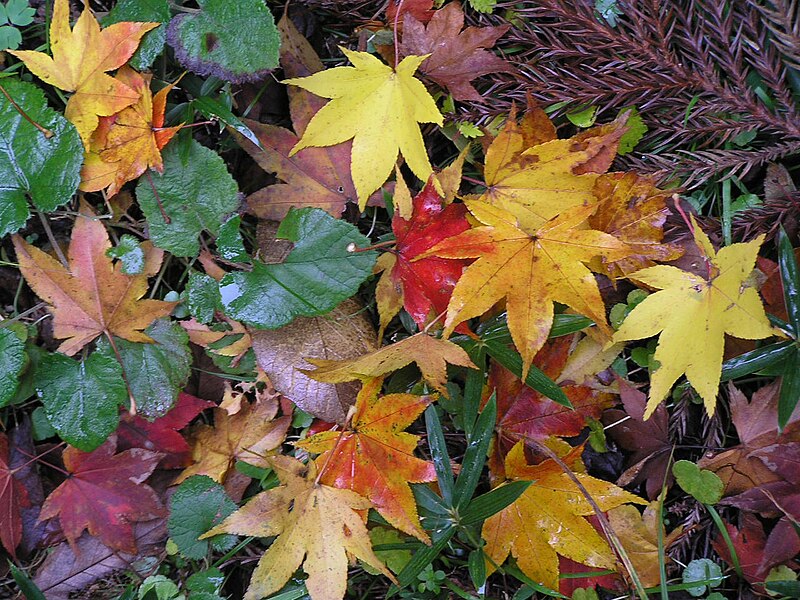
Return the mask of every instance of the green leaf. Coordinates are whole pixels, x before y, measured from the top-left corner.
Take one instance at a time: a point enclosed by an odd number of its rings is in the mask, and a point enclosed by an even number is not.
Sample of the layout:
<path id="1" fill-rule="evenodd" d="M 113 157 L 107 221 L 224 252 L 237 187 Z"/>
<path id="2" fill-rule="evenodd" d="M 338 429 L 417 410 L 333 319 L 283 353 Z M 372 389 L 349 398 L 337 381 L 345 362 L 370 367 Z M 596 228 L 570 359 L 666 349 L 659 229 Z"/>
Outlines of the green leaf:
<path id="1" fill-rule="evenodd" d="M 218 595 L 221 590 L 225 578 L 223 573 L 217 568 L 212 568 L 214 567 L 195 573 L 188 578 L 186 582 L 186 586 L 190 593 L 208 593 Z"/>
<path id="2" fill-rule="evenodd" d="M 494 9 L 498 0 L 469 0 L 470 6 L 475 10 L 482 13 L 491 13 Z"/>
<path id="3" fill-rule="evenodd" d="M 16 50 L 20 45 L 22 41 L 22 37 L 20 31 L 14 27 L 9 25 L 0 26 L 0 51 L 5 50 Z"/>
<path id="4" fill-rule="evenodd" d="M 18 568 L 9 560 L 8 565 L 12 576 L 24 598 L 27 600 L 47 600 L 42 592 L 28 576 L 25 572 Z"/>
<path id="5" fill-rule="evenodd" d="M 464 525 L 470 525 L 481 522 L 501 511 L 511 504 L 524 493 L 533 482 L 520 480 L 509 482 L 494 489 L 472 500 L 461 514 L 460 524 Z"/>
<path id="6" fill-rule="evenodd" d="M 800 399 L 800 365 L 800 352 L 796 351 L 788 356 L 784 364 L 781 387 L 778 402 L 778 422 L 779 430 L 782 431 L 789 421 Z"/>
<path id="7" fill-rule="evenodd" d="M 163 25 L 145 34 L 137 50 L 128 63 L 137 70 L 143 70 L 149 68 L 155 59 L 163 50 L 166 39 L 166 26 L 171 17 L 168 0 L 119 0 L 103 21 L 104 26 L 126 21 L 141 22 L 157 22 Z"/>
<path id="8" fill-rule="evenodd" d="M 47 212 L 52 211 L 70 200 L 78 187 L 84 152 L 83 145 L 73 125 L 62 116 L 48 107 L 42 90 L 32 84 L 20 81 L 15 78 L 4 78 L 0 83 L 11 98 L 29 118 L 53 134 L 50 138 L 24 118 L 4 94 L 0 92 L 0 170 L 0 237 L 18 231 L 26 222 L 30 214 L 27 202 L 28 197 L 37 209 Z"/>
<path id="9" fill-rule="evenodd" d="M 235 210 L 239 204 L 238 186 L 227 170 L 224 160 L 214 152 L 191 139 L 188 146 L 171 144 L 163 151 L 164 167 L 163 175 L 153 172 L 150 177 L 140 179 L 136 189 L 136 196 L 148 222 L 151 239 L 155 245 L 180 257 L 194 257 L 199 253 L 199 234 L 204 230 L 216 235 L 226 215 Z M 169 223 L 165 222 L 161 208 L 169 217 Z"/>
<path id="10" fill-rule="evenodd" d="M 800 598 L 800 581 L 784 580 L 777 580 L 775 581 L 767 581 L 765 586 L 767 591 L 779 596 L 794 598 Z"/>
<path id="11" fill-rule="evenodd" d="M 382 527 L 373 527 L 369 532 L 369 536 L 376 554 L 386 566 L 394 573 L 401 572 L 411 559 L 413 555 L 411 551 L 398 546 L 404 545 L 404 538 L 395 530 Z M 363 562 L 362 567 L 369 573 L 377 576 L 380 572 Z M 389 550 L 381 550 L 380 545 L 390 545 L 394 547 Z"/>
<path id="12" fill-rule="evenodd" d="M 477 486 L 485 464 L 488 450 L 492 440 L 497 416 L 496 397 L 493 392 L 477 420 L 475 427 L 468 439 L 467 449 L 462 460 L 461 471 L 455 483 L 453 494 L 455 506 L 460 509 L 467 507 Z"/>
<path id="13" fill-rule="evenodd" d="M 221 308 L 219 288 L 218 282 L 208 275 L 195 271 L 190 274 L 186 289 L 187 303 L 190 314 L 198 321 L 205 324 L 211 322 L 213 319 L 215 311 Z"/>
<path id="14" fill-rule="evenodd" d="M 237 263 L 250 263 L 250 258 L 245 249 L 241 235 L 239 230 L 241 222 L 241 217 L 237 214 L 227 219 L 220 228 L 216 239 L 217 251 L 220 257 L 227 261 Z"/>
<path id="15" fill-rule="evenodd" d="M 184 557 L 196 560 L 206 557 L 210 544 L 214 550 L 224 552 L 235 544 L 236 536 L 224 534 L 205 540 L 198 540 L 199 536 L 205 533 L 218 524 L 236 510 L 237 506 L 227 495 L 223 487 L 209 477 L 197 475 L 189 478 L 182 482 L 170 499 L 168 526 L 169 536 L 175 543 Z"/>
<path id="16" fill-rule="evenodd" d="M 430 447 L 432 459 L 436 473 L 440 492 L 445 503 L 451 507 L 453 503 L 453 496 L 454 476 L 450 459 L 446 446 L 443 429 L 434 405 L 429 405 L 425 411 L 425 418 L 428 443 Z"/>
<path id="17" fill-rule="evenodd" d="M 119 363 L 112 357 L 100 352 L 95 352 L 83 361 L 76 361 L 62 354 L 48 354 L 42 357 L 37 373 L 37 388 L 51 424 L 63 440 L 82 451 L 89 452 L 100 446 L 117 427 L 119 420 L 119 406 L 128 400 L 128 394 Z"/>
<path id="18" fill-rule="evenodd" d="M 689 494 L 701 503 L 712 505 L 717 503 L 721 499 L 724 487 L 722 480 L 713 472 L 705 469 L 701 470 L 696 464 L 686 460 L 679 460 L 673 466 L 672 470 L 677 482 L 684 491 Z"/>
<path id="19" fill-rule="evenodd" d="M 192 99 L 191 106 L 196 109 L 208 119 L 218 119 L 227 126 L 240 134 L 259 148 L 266 151 L 262 143 L 252 130 L 243 122 L 231 112 L 229 108 L 217 100 L 204 95 L 203 97 Z"/>
<path id="20" fill-rule="evenodd" d="M 398 574 L 397 579 L 400 587 L 405 587 L 417 581 L 417 577 L 424 569 L 430 565 L 446 546 L 456 531 L 455 527 L 449 527 L 438 532 L 434 532 L 432 536 L 432 544 L 415 553 L 403 570 Z M 392 586 L 389 591 L 387 598 L 395 595 L 399 590 L 396 586 Z"/>
<path id="21" fill-rule="evenodd" d="M 486 558 L 482 549 L 478 548 L 470 553 L 468 559 L 468 571 L 473 584 L 476 590 L 482 588 L 486 581 L 487 576 L 486 569 Z"/>
<path id="22" fill-rule="evenodd" d="M 709 559 L 704 558 L 692 560 L 685 568 L 682 575 L 683 584 L 688 584 L 697 583 L 698 585 L 687 589 L 686 591 L 693 596 L 698 597 L 702 595 L 706 592 L 706 587 L 713 588 L 717 587 L 722 583 L 723 577 L 721 567 Z"/>
<path id="23" fill-rule="evenodd" d="M 156 343 L 138 343 L 116 338 L 115 343 L 118 349 L 131 394 L 135 400 L 138 413 L 144 417 L 154 419 L 167 413 L 177 400 L 179 392 L 183 389 L 191 372 L 192 354 L 188 344 L 188 335 L 181 326 L 167 319 L 158 319 L 144 331 Z M 102 338 L 98 343 L 98 350 L 113 355 L 109 342 Z"/>
<path id="24" fill-rule="evenodd" d="M 55 437 L 57 433 L 48 420 L 44 407 L 40 406 L 35 409 L 31 415 L 31 420 L 32 436 L 35 441 L 40 442 L 51 437 Z"/>
<path id="25" fill-rule="evenodd" d="M 568 112 L 566 116 L 571 123 L 578 127 L 585 128 L 591 127 L 595 123 L 597 111 L 598 110 L 596 106 L 590 106 L 585 108 Z"/>
<path id="26" fill-rule="evenodd" d="M 19 378 L 28 363 L 25 351 L 25 344 L 16 332 L 8 328 L 1 328 L 0 333 L 0 407 L 4 407 L 15 397 L 19 382 Z"/>
<path id="27" fill-rule="evenodd" d="M 793 341 L 784 341 L 761 347 L 745 353 L 737 357 L 728 360 L 723 363 L 721 377 L 721 381 L 728 381 L 746 376 L 780 363 L 796 351 L 796 347 Z"/>
<path id="28" fill-rule="evenodd" d="M 107 250 L 106 254 L 111 258 L 120 260 L 122 265 L 122 272 L 128 275 L 137 275 L 143 272 L 145 264 L 145 257 L 144 252 L 137 238 L 129 234 L 125 234 L 121 236 L 118 245 Z"/>
<path id="29" fill-rule="evenodd" d="M 146 578 L 142 583 L 138 591 L 138 600 L 146 600 L 152 598 L 156 600 L 170 600 L 178 598 L 179 590 L 176 584 L 165 576 L 161 575 L 153 575 Z"/>
<path id="30" fill-rule="evenodd" d="M 797 335 L 800 335 L 800 270 L 796 261 L 795 254 L 785 230 L 781 227 L 778 233 L 779 268 L 784 294 L 784 298 L 790 323 L 791 323 Z"/>
<path id="31" fill-rule="evenodd" d="M 620 139 L 617 155 L 623 156 L 631 152 L 636 146 L 644 135 L 649 130 L 643 121 L 638 111 L 635 107 L 628 107 L 620 110 L 619 113 L 629 112 L 629 116 L 626 124 L 627 130 Z M 610 5 L 612 8 L 605 14 L 612 14 L 615 7 L 616 9 L 616 2 Z M 604 14 L 604 18 L 608 19 Z"/>
<path id="32" fill-rule="evenodd" d="M 371 244 L 353 225 L 333 217 L 321 209 L 305 208 L 290 211 L 279 227 L 277 237 L 294 242 L 294 247 L 281 264 L 270 264 L 254 261 L 252 271 L 231 273 L 225 276 L 220 283 L 223 310 L 232 318 L 261 329 L 277 329 L 299 316 L 317 316 L 327 313 L 344 300 L 355 294 L 362 282 L 370 275 L 377 256 L 376 252 L 349 252 L 348 247 L 352 244 L 363 247 Z"/>
<path id="33" fill-rule="evenodd" d="M 177 59 L 187 68 L 203 76 L 212 75 L 225 80 L 237 83 L 262 79 L 271 70 L 278 66 L 280 37 L 272 15 L 262 0 L 197 0 L 201 12 L 194 14 L 182 14 L 172 19 L 167 34 L 169 43 L 173 46 Z"/>
<path id="34" fill-rule="evenodd" d="M 6 19 L 12 24 L 18 26 L 26 26 L 32 23 L 36 13 L 35 9 L 29 6 L 28 0 L 9 0 L 5 5 L 5 11 Z"/>

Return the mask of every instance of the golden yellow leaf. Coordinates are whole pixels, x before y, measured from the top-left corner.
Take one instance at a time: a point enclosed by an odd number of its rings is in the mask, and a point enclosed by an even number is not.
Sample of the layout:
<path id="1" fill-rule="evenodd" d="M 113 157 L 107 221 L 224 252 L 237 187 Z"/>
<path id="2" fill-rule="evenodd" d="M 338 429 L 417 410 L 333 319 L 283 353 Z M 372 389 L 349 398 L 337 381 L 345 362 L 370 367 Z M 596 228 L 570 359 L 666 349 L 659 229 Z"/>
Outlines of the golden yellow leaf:
<path id="1" fill-rule="evenodd" d="M 643 339 L 661 333 L 654 357 L 659 365 L 652 374 L 650 392 L 644 417 L 648 418 L 667 394 L 680 375 L 685 374 L 689 382 L 703 399 L 709 416 L 714 413 L 721 372 L 725 333 L 744 339 L 762 339 L 774 334 L 757 291 L 749 282 L 759 249 L 764 239 L 763 235 L 751 242 L 733 244 L 716 252 L 705 234 L 693 220 L 695 242 L 705 258 L 707 272 L 705 277 L 666 265 L 650 267 L 633 273 L 628 278 L 657 290 L 634 308 L 613 337 L 614 342 Z"/>
<path id="2" fill-rule="evenodd" d="M 365 208 L 368 197 L 384 183 L 393 170 L 399 151 L 405 159 L 409 167 L 421 180 L 426 181 L 432 172 L 418 123 L 435 123 L 441 125 L 443 118 L 434 101 L 421 82 L 414 77 L 414 73 L 427 56 L 407 56 L 393 69 L 368 53 L 352 51 L 340 48 L 354 66 L 333 68 L 302 78 L 287 79 L 284 83 L 298 86 L 319 96 L 332 99 L 309 122 L 302 137 L 292 150 L 291 155 L 306 147 L 335 145 L 352 139 L 351 170 L 361 209 Z"/>
<path id="3" fill-rule="evenodd" d="M 594 277 L 585 264 L 599 255 L 613 261 L 626 256 L 630 251 L 625 244 L 609 234 L 584 228 L 585 219 L 595 210 L 592 206 L 580 206 L 568 210 L 529 233 L 521 228 L 515 216 L 502 208 L 479 201 L 467 201 L 466 205 L 474 217 L 485 226 L 471 229 L 442 241 L 419 257 L 438 256 L 444 258 L 477 258 L 476 262 L 467 267 L 456 285 L 449 304 L 444 333 L 446 338 L 463 321 L 483 314 L 505 297 L 508 314 L 508 324 L 514 343 L 523 358 L 523 378 L 527 373 L 534 357 L 548 337 L 554 314 L 553 302 L 559 302 L 594 320 L 600 330 L 610 337 L 612 332 L 606 322 L 605 307 Z"/>
<path id="4" fill-rule="evenodd" d="M 594 514 L 594 510 L 581 491 L 555 461 L 549 459 L 537 465 L 527 465 L 524 453 L 524 442 L 521 441 L 512 448 L 505 460 L 506 477 L 513 480 L 532 480 L 532 484 L 515 502 L 485 521 L 482 531 L 486 555 L 491 561 L 488 566 L 493 571 L 492 564 L 501 565 L 511 553 L 515 557 L 519 568 L 530 578 L 553 589 L 558 589 L 558 554 L 580 563 L 601 569 L 615 569 L 615 557 L 608 544 L 584 517 Z M 630 502 L 645 504 L 642 499 L 612 484 L 581 473 L 574 474 L 603 512 Z M 580 447 L 564 460 L 580 464 Z"/>
<path id="5" fill-rule="evenodd" d="M 87 5 L 75 25 L 74 29 L 70 29 L 68 0 L 55 0 L 50 28 L 50 44 L 53 56 L 34 51 L 14 51 L 10 53 L 22 60 L 31 72 L 44 81 L 62 90 L 75 93 L 68 101 L 65 111 L 66 118 L 74 124 L 84 143 L 88 149 L 90 136 L 97 127 L 99 116 L 110 116 L 139 100 L 139 93 L 106 73 L 123 66 L 136 50 L 143 35 L 161 24 L 124 22 L 114 24 L 102 30 Z"/>
<path id="6" fill-rule="evenodd" d="M 371 502 L 350 490 L 333 488 L 316 482 L 317 471 L 313 462 L 306 465 L 293 458 L 281 455 L 271 459 L 271 465 L 283 485 L 257 494 L 247 504 L 204 535 L 200 539 L 223 533 L 264 537 L 278 536 L 259 561 L 245 596 L 245 600 L 259 600 L 280 590 L 302 563 L 308 576 L 305 583 L 312 600 L 340 600 L 345 596 L 349 553 L 395 581 L 393 577 L 373 551 L 368 532 L 358 512 L 372 508 Z"/>
<path id="7" fill-rule="evenodd" d="M 337 383 L 380 376 L 402 368 L 413 362 L 417 364 L 425 380 L 441 393 L 446 394 L 446 363 L 471 368 L 476 368 L 464 350 L 451 342 L 432 337 L 422 332 L 354 359 L 340 361 L 308 358 L 307 361 L 316 366 L 315 370 L 300 370 L 317 381 L 329 383 Z"/>

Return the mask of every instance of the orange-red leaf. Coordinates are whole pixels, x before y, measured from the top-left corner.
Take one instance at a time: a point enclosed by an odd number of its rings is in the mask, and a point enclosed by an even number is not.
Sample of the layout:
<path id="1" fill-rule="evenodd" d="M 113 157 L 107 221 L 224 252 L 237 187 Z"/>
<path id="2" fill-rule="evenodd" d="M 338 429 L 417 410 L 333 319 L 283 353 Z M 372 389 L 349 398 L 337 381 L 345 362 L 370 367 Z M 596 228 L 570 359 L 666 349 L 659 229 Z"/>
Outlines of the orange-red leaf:
<path id="1" fill-rule="evenodd" d="M 0 433 L 0 543 L 11 556 L 15 558 L 15 549 L 22 539 L 23 525 L 20 509 L 30 506 L 30 502 L 26 488 L 14 476 L 14 471 L 10 468 L 9 447 L 9 440 L 5 433 Z"/>
<path id="2" fill-rule="evenodd" d="M 435 481 L 436 475 L 433 463 L 416 458 L 414 453 L 420 437 L 404 431 L 425 409 L 431 401 L 430 397 L 407 394 L 394 394 L 378 397 L 383 378 L 376 378 L 366 382 L 358 396 L 350 426 L 344 431 L 324 431 L 298 443 L 299 447 L 321 455 L 315 460 L 319 469 L 324 469 L 320 482 L 338 488 L 349 489 L 369 499 L 380 514 L 395 527 L 429 543 L 429 537 L 420 526 L 415 501 L 409 484 Z"/>

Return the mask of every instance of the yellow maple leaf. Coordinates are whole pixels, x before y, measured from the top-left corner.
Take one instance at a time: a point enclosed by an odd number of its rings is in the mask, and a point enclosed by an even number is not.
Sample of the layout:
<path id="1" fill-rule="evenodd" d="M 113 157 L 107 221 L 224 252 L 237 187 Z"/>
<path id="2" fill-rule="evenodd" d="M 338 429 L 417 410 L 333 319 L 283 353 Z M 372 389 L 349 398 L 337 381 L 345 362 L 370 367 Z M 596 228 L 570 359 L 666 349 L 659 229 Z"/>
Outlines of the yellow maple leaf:
<path id="1" fill-rule="evenodd" d="M 380 376 L 402 368 L 415 361 L 421 371 L 424 379 L 440 392 L 446 395 L 446 363 L 471 368 L 476 368 L 465 351 L 460 347 L 448 341 L 435 338 L 422 332 L 380 349 L 350 360 L 332 360 L 309 358 L 305 359 L 318 368 L 314 370 L 301 370 L 301 372 L 318 381 L 329 383 L 338 383 Z"/>
<path id="2" fill-rule="evenodd" d="M 650 392 L 644 417 L 648 418 L 667 394 L 680 375 L 685 374 L 689 382 L 702 398 L 708 414 L 713 416 L 721 374 L 725 333 L 743 339 L 761 339 L 774 335 L 757 291 L 748 280 L 752 275 L 759 249 L 764 239 L 763 235 L 751 242 L 733 244 L 716 252 L 706 235 L 692 219 L 696 244 L 706 259 L 707 276 L 696 275 L 673 266 L 660 265 L 640 270 L 630 275 L 629 279 L 658 290 L 636 306 L 613 337 L 614 342 L 643 339 L 661 333 L 654 357 L 659 366 L 652 372 Z"/>
<path id="3" fill-rule="evenodd" d="M 418 258 L 434 255 L 444 258 L 478 258 L 475 262 L 466 268 L 455 287 L 449 304 L 444 333 L 445 338 L 463 321 L 483 314 L 505 297 L 508 314 L 508 324 L 514 343 L 523 359 L 523 378 L 527 373 L 534 357 L 547 339 L 553 320 L 555 302 L 559 302 L 594 320 L 600 330 L 609 338 L 613 332 L 606 323 L 605 308 L 594 276 L 585 265 L 598 255 L 612 261 L 626 256 L 630 251 L 624 243 L 609 234 L 587 229 L 582 225 L 594 210 L 593 206 L 579 206 L 568 210 L 529 233 L 521 228 L 515 216 L 499 207 L 479 201 L 466 201 L 467 207 L 475 218 L 485 226 L 471 229 L 442 241 Z"/>
<path id="4" fill-rule="evenodd" d="M 485 551 L 491 569 L 502 564 L 511 553 L 515 557 L 519 568 L 530 578 L 551 588 L 558 589 L 558 554 L 580 563 L 602 569 L 614 569 L 616 562 L 613 552 L 607 543 L 584 517 L 594 515 L 594 510 L 581 491 L 556 462 L 550 459 L 536 465 L 528 465 L 524 453 L 524 442 L 519 441 L 505 458 L 505 473 L 510 480 L 529 480 L 534 482 L 516 501 L 484 522 L 481 535 L 486 542 Z M 603 512 L 627 503 L 646 504 L 642 499 L 614 485 L 577 471 L 575 476 Z M 564 458 L 564 462 L 581 467 L 579 447 Z"/>
<path id="5" fill-rule="evenodd" d="M 333 68 L 302 78 L 286 79 L 284 83 L 298 86 L 319 96 L 332 99 L 310 121 L 302 137 L 292 150 L 290 156 L 306 147 L 336 145 L 352 138 L 351 171 L 361 210 L 365 208 L 368 197 L 384 183 L 393 170 L 399 151 L 405 159 L 410 169 L 423 181 L 427 181 L 432 171 L 418 123 L 435 123 L 442 126 L 443 118 L 434 101 L 421 82 L 413 76 L 419 66 L 428 56 L 407 56 L 393 69 L 370 54 L 340 48 L 354 66 Z"/>
<path id="6" fill-rule="evenodd" d="M 153 342 L 143 331 L 156 319 L 169 315 L 176 303 L 142 298 L 148 288 L 147 279 L 158 272 L 164 253 L 147 241 L 141 244 L 145 257 L 145 264 L 141 274 L 131 275 L 123 274 L 121 262 L 115 263 L 105 254 L 111 247 L 105 227 L 97 218 L 86 203 L 82 201 L 79 215 L 75 221 L 68 253 L 69 270 L 48 254 L 29 244 L 20 236 L 14 235 L 12 239 L 21 271 L 28 284 L 39 297 L 49 304 L 53 319 L 53 337 L 66 340 L 59 346 L 58 351 L 71 356 L 100 334 L 114 335 L 133 342 Z"/>
<path id="7" fill-rule="evenodd" d="M 115 195 L 124 183 L 137 178 L 149 168 L 163 172 L 163 162 L 160 151 L 181 127 L 163 128 L 166 97 L 173 86 L 169 85 L 163 88 L 154 96 L 150 89 L 151 74 L 140 74 L 125 65 L 117 72 L 117 79 L 140 94 L 137 102 L 110 117 L 101 117 L 99 125 L 92 136 L 81 173 L 81 191 L 98 191 L 104 189 L 109 197 Z"/>
<path id="8" fill-rule="evenodd" d="M 373 551 L 368 532 L 358 512 L 372 507 L 371 502 L 351 490 L 333 488 L 316 482 L 317 471 L 313 462 L 306 465 L 293 458 L 281 455 L 271 459 L 272 466 L 282 485 L 256 495 L 244 506 L 201 537 L 201 539 L 222 533 L 264 537 L 278 536 L 259 561 L 245 595 L 245 600 L 259 600 L 280 590 L 302 563 L 308 576 L 305 584 L 312 600 L 342 600 L 346 591 L 348 553 L 396 581 Z"/>
<path id="9" fill-rule="evenodd" d="M 65 111 L 66 118 L 74 124 L 87 149 L 90 137 L 98 125 L 98 117 L 111 115 L 138 101 L 139 93 L 107 73 L 124 65 L 136 50 L 143 35 L 161 24 L 125 22 L 116 23 L 102 30 L 87 5 L 75 25 L 74 29 L 70 29 L 68 0 L 55 0 L 50 28 L 50 44 L 53 56 L 34 51 L 10 51 L 11 54 L 22 60 L 31 72 L 44 81 L 64 91 L 75 92 L 68 102 Z"/>

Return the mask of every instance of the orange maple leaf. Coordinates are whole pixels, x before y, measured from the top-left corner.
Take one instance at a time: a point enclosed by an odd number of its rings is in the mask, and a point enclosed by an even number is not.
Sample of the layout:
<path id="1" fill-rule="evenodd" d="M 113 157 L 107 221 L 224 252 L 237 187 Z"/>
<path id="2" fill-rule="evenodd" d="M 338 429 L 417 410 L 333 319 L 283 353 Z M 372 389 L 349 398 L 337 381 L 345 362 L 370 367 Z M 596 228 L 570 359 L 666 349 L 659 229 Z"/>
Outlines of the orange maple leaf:
<path id="1" fill-rule="evenodd" d="M 44 81 L 62 90 L 74 93 L 67 103 L 65 117 L 74 124 L 87 149 L 91 135 L 98 126 L 98 116 L 110 116 L 139 100 L 139 94 L 124 83 L 107 74 L 125 64 L 136 50 L 143 35 L 161 24 L 124 22 L 114 24 L 102 30 L 87 6 L 76 23 L 74 29 L 70 29 L 68 0 L 55 0 L 50 28 L 50 44 L 53 56 L 37 51 L 14 51 L 10 53 L 24 62 L 30 71 Z"/>
<path id="2" fill-rule="evenodd" d="M 380 514 L 395 527 L 428 543 L 431 539 L 420 526 L 414 497 L 409 484 L 435 481 L 436 475 L 433 463 L 412 456 L 420 437 L 403 431 L 425 410 L 431 401 L 430 397 L 407 394 L 392 394 L 378 398 L 384 378 L 375 378 L 365 382 L 358 396 L 350 427 L 344 431 L 324 431 L 296 444 L 304 449 L 321 455 L 315 460 L 322 474 L 319 482 L 338 488 L 351 490 L 369 499 Z"/>
<path id="3" fill-rule="evenodd" d="M 12 237 L 20 269 L 28 284 L 38 296 L 49 304 L 54 322 L 54 337 L 65 340 L 58 348 L 59 352 L 72 356 L 101 333 L 109 337 L 113 335 L 134 342 L 153 342 L 143 332 L 154 320 L 169 315 L 176 303 L 142 298 L 147 290 L 147 279 L 158 272 L 163 256 L 163 251 L 154 247 L 148 240 L 140 244 L 145 254 L 145 264 L 141 273 L 134 276 L 123 274 L 121 262 L 114 263 L 105 253 L 111 248 L 105 227 L 86 203 L 82 202 L 73 230 L 68 252 L 69 270 L 48 254 L 29 244 L 17 234 Z"/>
<path id="4" fill-rule="evenodd" d="M 181 126 L 163 128 L 166 98 L 173 85 L 165 86 L 154 97 L 149 87 L 152 75 L 138 73 L 125 65 L 117 72 L 117 80 L 121 81 L 140 95 L 137 102 L 112 116 L 100 118 L 98 127 L 92 135 L 81 174 L 81 191 L 98 191 L 104 189 L 109 197 L 115 195 L 123 184 L 139 177 L 149 167 L 159 172 L 163 172 L 163 162 L 160 151 L 179 130 Z"/>
<path id="5" fill-rule="evenodd" d="M 595 209 L 591 206 L 578 206 L 566 211 L 530 232 L 523 230 L 514 215 L 502 208 L 479 201 L 466 201 L 467 208 L 482 225 L 442 241 L 418 257 L 435 256 L 446 258 L 478 258 L 476 262 L 467 267 L 455 287 L 449 305 L 443 334 L 446 338 L 463 321 L 483 314 L 505 297 L 508 314 L 508 325 L 514 342 L 523 359 L 523 378 L 527 373 L 534 357 L 546 341 L 552 324 L 554 312 L 553 303 L 559 302 L 594 320 L 600 330 L 609 337 L 612 332 L 606 321 L 605 307 L 594 277 L 585 264 L 597 257 L 616 260 L 628 255 L 630 251 L 624 243 L 609 234 L 584 228 L 583 224 Z"/>

